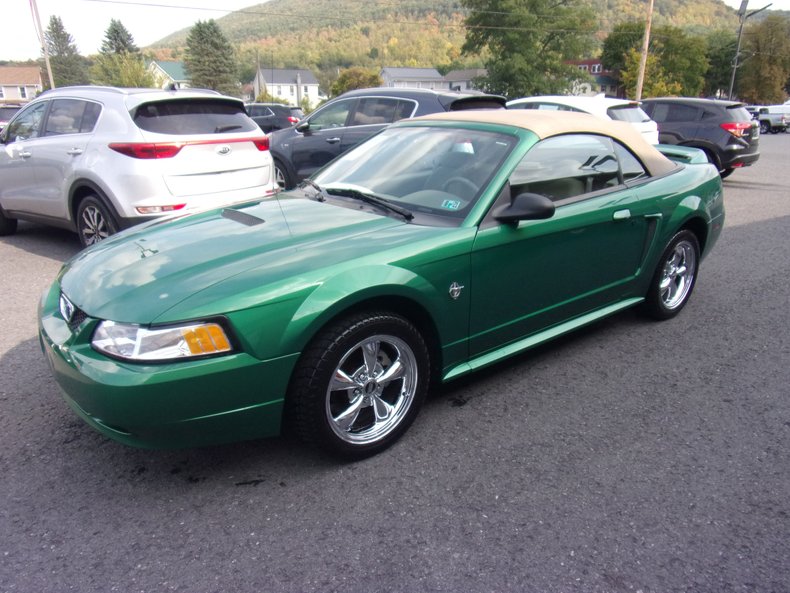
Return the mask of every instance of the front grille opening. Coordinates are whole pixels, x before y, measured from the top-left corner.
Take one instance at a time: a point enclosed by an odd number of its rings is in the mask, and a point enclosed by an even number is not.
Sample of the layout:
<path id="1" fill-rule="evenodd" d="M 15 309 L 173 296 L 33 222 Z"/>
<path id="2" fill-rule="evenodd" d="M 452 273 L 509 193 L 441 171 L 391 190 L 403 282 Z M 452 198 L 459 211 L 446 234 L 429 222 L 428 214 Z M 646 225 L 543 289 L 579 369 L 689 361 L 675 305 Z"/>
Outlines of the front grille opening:
<path id="1" fill-rule="evenodd" d="M 78 308 L 76 308 L 70 319 L 67 323 L 69 328 L 73 332 L 86 320 L 88 316 L 85 312 Z"/>

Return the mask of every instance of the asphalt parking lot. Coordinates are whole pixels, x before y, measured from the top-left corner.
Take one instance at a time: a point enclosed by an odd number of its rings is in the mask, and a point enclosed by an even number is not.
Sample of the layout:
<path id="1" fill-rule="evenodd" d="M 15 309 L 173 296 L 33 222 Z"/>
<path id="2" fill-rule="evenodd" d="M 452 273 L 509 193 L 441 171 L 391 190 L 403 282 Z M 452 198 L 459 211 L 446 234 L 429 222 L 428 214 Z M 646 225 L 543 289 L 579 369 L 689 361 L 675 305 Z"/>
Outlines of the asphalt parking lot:
<path id="1" fill-rule="evenodd" d="M 435 393 L 405 437 L 382 455 L 354 464 L 342 464 L 284 438 L 196 450 L 156 451 L 132 449 L 103 438 L 75 417 L 61 399 L 37 344 L 35 310 L 39 295 L 79 246 L 75 235 L 22 222 L 16 236 L 0 238 L 2 339 L 0 350 L 0 592 L 30 593 L 91 592 L 504 592 L 779 593 L 790 589 L 790 176 L 790 133 L 761 137 L 762 159 L 753 167 L 737 171 L 725 182 L 726 227 L 715 250 L 703 263 L 694 296 L 679 318 L 663 323 L 647 321 L 631 310 Z"/>

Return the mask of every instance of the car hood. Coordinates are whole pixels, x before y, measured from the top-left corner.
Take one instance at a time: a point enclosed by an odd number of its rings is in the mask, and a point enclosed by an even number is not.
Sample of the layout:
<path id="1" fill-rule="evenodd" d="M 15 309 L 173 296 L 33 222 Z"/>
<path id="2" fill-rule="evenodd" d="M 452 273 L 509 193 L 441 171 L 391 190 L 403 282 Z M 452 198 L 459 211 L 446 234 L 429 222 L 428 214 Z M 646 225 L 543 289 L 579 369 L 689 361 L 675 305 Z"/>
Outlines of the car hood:
<path id="1" fill-rule="evenodd" d="M 253 270 L 255 286 L 265 286 L 288 279 L 298 280 L 320 268 L 353 260 L 376 249 L 381 250 L 413 242 L 430 231 L 430 227 L 407 224 L 399 220 L 355 209 L 293 197 L 270 199 L 192 215 L 135 228 L 110 238 L 79 254 L 64 267 L 60 278 L 61 290 L 73 303 L 91 317 L 131 323 L 151 323 L 181 302 L 203 290 Z M 235 286 L 239 290 L 250 288 Z"/>

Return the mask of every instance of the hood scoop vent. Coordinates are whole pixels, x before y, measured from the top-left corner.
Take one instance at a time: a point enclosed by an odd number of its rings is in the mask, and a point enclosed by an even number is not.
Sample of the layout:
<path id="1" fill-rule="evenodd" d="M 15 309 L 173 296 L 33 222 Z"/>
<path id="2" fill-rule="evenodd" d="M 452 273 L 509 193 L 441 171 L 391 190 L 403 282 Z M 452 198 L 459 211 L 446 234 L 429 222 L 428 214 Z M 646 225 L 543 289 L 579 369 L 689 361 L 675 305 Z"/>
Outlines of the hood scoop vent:
<path id="1" fill-rule="evenodd" d="M 229 219 L 247 226 L 255 226 L 259 224 L 265 223 L 265 220 L 250 214 L 233 209 L 222 209 L 221 216 L 228 219 Z"/>

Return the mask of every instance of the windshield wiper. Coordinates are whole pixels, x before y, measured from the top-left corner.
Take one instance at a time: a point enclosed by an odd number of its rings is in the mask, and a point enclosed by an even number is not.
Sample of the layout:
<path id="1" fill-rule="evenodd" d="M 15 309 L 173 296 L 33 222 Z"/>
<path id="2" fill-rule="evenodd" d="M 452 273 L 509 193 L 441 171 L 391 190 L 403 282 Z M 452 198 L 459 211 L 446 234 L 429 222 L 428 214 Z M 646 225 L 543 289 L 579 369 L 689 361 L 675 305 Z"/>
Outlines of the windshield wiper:
<path id="1" fill-rule="evenodd" d="M 309 186 L 316 190 L 317 193 L 310 197 L 320 202 L 325 202 L 324 190 L 318 184 L 313 181 L 309 179 L 304 179 L 299 186 L 301 190 L 305 186 Z"/>
<path id="2" fill-rule="evenodd" d="M 383 208 L 387 210 L 395 213 L 401 216 L 408 221 L 412 220 L 414 217 L 413 213 L 407 209 L 394 204 L 388 200 L 374 194 L 351 188 L 325 188 L 327 194 L 357 199 L 366 203 Z"/>

